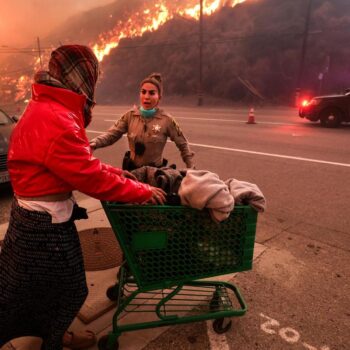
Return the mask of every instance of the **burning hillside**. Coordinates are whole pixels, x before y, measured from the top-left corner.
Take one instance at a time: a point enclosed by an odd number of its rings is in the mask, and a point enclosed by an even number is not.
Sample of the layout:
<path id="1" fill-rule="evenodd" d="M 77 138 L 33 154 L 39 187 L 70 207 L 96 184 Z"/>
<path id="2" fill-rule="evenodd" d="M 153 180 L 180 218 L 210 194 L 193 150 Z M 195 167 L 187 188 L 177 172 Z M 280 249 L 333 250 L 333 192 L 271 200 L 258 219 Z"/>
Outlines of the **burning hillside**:
<path id="1" fill-rule="evenodd" d="M 111 49 L 116 48 L 119 44 L 120 40 L 124 38 L 132 38 L 141 36 L 146 32 L 152 32 L 156 30 L 162 25 L 175 17 L 180 16 L 186 19 L 190 18 L 198 20 L 200 15 L 200 5 L 198 1 L 194 0 L 190 1 L 172 0 L 165 0 L 161 1 L 147 2 L 142 1 L 137 8 L 137 10 L 125 11 L 122 17 L 111 31 L 104 33 L 99 36 L 98 41 L 93 47 L 96 55 L 101 62 L 104 56 L 109 54 Z M 224 6 L 232 7 L 246 0 L 203 0 L 203 14 L 209 16 Z"/>
<path id="2" fill-rule="evenodd" d="M 200 12 L 200 6 L 198 1 L 194 0 L 190 1 L 178 0 L 161 0 L 150 2 L 135 0 L 119 4 L 119 12 L 116 16 L 114 13 L 107 14 L 107 18 L 109 23 L 116 18 L 113 28 L 98 35 L 98 38 L 87 44 L 94 49 L 93 50 L 100 61 L 114 49 L 119 45 L 120 40 L 127 38 L 141 37 L 144 33 L 156 31 L 161 26 L 168 21 L 178 16 L 188 19 L 193 19 L 198 20 Z M 49 55 L 54 46 L 51 46 L 39 52 L 40 58 L 33 58 L 32 63 L 28 62 L 32 66 L 32 70 L 28 70 L 28 74 L 22 74 L 16 81 L 7 74 L 8 68 L 3 69 L 0 79 L 0 83 L 4 86 L 0 96 L 2 100 L 14 99 L 16 101 L 25 99 L 29 92 L 33 73 L 42 67 L 43 63 L 48 63 Z M 203 0 L 203 15 L 210 15 L 224 6 L 234 7 L 236 5 L 246 0 Z"/>
<path id="3" fill-rule="evenodd" d="M 222 6 L 210 16 L 204 17 L 203 43 L 203 94 L 235 101 L 251 101 L 253 91 L 259 92 L 267 101 L 292 102 L 299 68 L 306 13 L 305 0 L 247 0 L 238 7 Z M 146 75 L 153 71 L 161 71 L 165 81 L 165 99 L 169 96 L 195 96 L 198 91 L 199 55 L 198 51 L 199 34 L 198 23 L 194 20 L 186 21 L 176 16 L 156 31 L 131 39 L 123 39 L 115 50 L 103 59 L 104 78 L 98 89 L 98 99 L 101 103 L 132 102 L 137 101 L 138 82 Z M 323 0 L 313 7 L 312 11 L 304 73 L 302 80 L 304 88 L 312 89 L 316 93 L 341 90 L 349 84 L 350 68 L 346 62 L 350 49 L 343 44 L 349 40 L 350 2 L 346 3 L 342 0 L 329 1 Z M 319 73 L 326 72 L 323 87 L 318 79 Z M 345 6 L 349 12 L 344 11 Z"/>
<path id="4" fill-rule="evenodd" d="M 100 61 L 103 74 L 97 93 L 99 103 L 110 102 L 133 101 L 137 91 L 137 84 L 143 77 L 153 71 L 160 71 L 164 77 L 166 94 L 182 96 L 196 94 L 198 89 L 199 0 L 157 0 L 150 2 L 139 0 L 119 0 L 108 5 L 82 13 L 68 20 L 48 37 L 43 39 L 40 47 L 23 49 L 14 54 L 7 63 L 2 65 L 0 79 L 1 87 L 0 94 L 1 102 L 27 99 L 34 70 L 46 67 L 50 52 L 60 44 L 79 43 L 92 47 Z M 299 67 L 306 12 L 305 0 L 203 0 L 203 89 L 205 94 L 241 101 L 250 95 L 249 86 L 252 86 L 269 100 L 279 100 L 291 95 L 294 88 Z M 343 0 L 322 0 L 314 3 L 311 17 L 305 66 L 304 84 L 318 93 L 322 88 L 342 90 L 348 84 L 349 67 L 347 58 L 350 50 L 344 43 L 349 41 L 350 2 Z M 317 76 L 324 71 L 326 84 L 321 86 Z"/>

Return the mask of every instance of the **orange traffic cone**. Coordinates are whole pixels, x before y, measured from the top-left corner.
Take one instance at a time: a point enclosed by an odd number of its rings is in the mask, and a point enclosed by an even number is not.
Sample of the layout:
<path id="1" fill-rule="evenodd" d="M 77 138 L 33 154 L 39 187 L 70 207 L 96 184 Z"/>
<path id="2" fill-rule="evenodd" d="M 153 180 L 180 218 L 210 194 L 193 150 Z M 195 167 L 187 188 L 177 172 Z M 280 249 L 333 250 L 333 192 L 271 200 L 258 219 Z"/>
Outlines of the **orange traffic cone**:
<path id="1" fill-rule="evenodd" d="M 255 119 L 254 112 L 254 108 L 250 108 L 250 111 L 249 112 L 247 124 L 256 124 Z"/>

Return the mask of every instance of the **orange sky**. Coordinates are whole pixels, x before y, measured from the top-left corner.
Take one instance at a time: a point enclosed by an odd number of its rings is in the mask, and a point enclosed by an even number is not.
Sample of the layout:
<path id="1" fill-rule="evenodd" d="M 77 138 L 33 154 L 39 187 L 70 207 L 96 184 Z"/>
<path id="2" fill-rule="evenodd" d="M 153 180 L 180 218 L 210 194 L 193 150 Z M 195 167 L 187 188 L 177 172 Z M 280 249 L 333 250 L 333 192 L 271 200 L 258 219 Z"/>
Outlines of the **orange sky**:
<path id="1" fill-rule="evenodd" d="M 96 6 L 102 6 L 114 0 L 0 0 L 0 46 L 5 45 L 12 47 L 27 46 L 36 41 L 37 36 L 44 37 L 55 27 L 68 18 L 78 12 L 90 9 Z"/>

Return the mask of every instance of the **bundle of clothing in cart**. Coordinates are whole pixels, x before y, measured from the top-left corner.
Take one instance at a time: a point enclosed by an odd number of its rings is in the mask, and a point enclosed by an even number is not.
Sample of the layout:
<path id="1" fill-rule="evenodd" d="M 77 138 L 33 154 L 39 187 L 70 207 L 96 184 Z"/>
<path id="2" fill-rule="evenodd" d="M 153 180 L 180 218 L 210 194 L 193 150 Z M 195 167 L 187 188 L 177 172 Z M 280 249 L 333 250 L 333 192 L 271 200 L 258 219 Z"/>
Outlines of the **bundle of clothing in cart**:
<path id="1" fill-rule="evenodd" d="M 220 222 L 228 218 L 235 205 L 249 205 L 259 212 L 265 211 L 266 207 L 266 201 L 264 196 L 256 184 L 249 183 L 232 178 L 222 181 L 217 174 L 206 170 L 197 170 L 191 169 L 179 170 L 169 167 L 157 168 L 148 166 L 144 166 L 131 172 L 140 181 L 161 188 L 168 194 L 169 204 L 177 204 L 187 206 L 198 209 L 208 208 L 211 216 L 214 221 Z"/>

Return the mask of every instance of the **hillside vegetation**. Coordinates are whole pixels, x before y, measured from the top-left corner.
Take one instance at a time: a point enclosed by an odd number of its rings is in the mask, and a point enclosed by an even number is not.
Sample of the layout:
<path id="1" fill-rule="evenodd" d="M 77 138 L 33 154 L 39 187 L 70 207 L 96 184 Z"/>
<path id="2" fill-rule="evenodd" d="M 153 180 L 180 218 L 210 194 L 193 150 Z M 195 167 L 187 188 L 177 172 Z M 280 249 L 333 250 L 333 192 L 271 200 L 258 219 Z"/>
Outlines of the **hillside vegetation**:
<path id="1" fill-rule="evenodd" d="M 291 101 L 296 87 L 301 57 L 301 52 L 307 5 L 305 0 L 249 0 L 233 8 L 225 7 L 211 16 L 204 18 L 203 51 L 203 91 L 205 95 L 224 98 L 234 101 L 252 99 L 252 90 L 247 88 L 245 81 L 263 96 L 268 101 L 283 101 L 287 103 Z M 147 74 L 153 71 L 160 71 L 165 79 L 165 94 L 182 96 L 193 95 L 198 92 L 199 68 L 199 27 L 196 21 L 177 18 L 166 24 L 154 33 L 148 33 L 137 39 L 125 39 L 103 62 L 104 75 L 98 90 L 99 99 L 104 102 L 123 101 L 134 97 L 138 90 L 138 83 Z M 350 2 L 346 0 L 320 1 L 316 0 L 312 9 L 304 70 L 301 81 L 302 87 L 315 93 L 323 93 L 331 91 L 339 91 L 350 85 L 350 48 L 347 44 L 350 38 Z M 325 75 L 322 84 L 318 77 L 321 72 Z"/>

